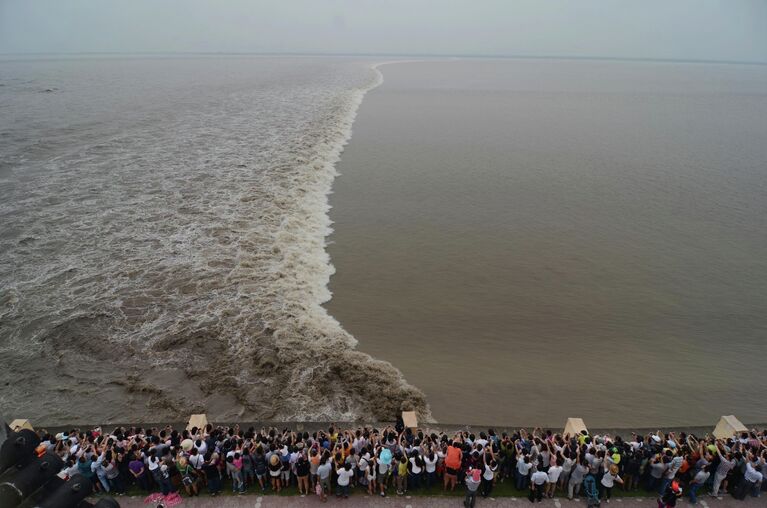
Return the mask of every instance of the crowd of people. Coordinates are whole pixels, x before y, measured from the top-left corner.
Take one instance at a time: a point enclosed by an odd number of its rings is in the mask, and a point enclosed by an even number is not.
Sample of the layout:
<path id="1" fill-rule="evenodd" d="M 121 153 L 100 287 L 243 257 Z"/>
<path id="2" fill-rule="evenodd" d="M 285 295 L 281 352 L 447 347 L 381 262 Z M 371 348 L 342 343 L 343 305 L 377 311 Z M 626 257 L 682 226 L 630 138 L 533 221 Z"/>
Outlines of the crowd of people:
<path id="1" fill-rule="evenodd" d="M 614 489 L 629 491 L 643 489 L 658 496 L 659 507 L 675 506 L 677 499 L 686 495 L 693 504 L 705 492 L 717 497 L 729 494 L 738 499 L 758 495 L 767 488 L 767 433 L 754 430 L 726 439 L 662 432 L 628 436 L 590 435 L 585 431 L 569 436 L 539 429 L 497 433 L 492 429 L 477 433 L 466 431 L 450 433 L 405 428 L 400 420 L 394 425 L 381 428 L 362 427 L 342 430 L 334 426 L 312 432 L 233 426 L 207 426 L 178 431 L 169 426 L 162 428 L 119 427 L 105 433 L 101 428 L 42 435 L 38 453 L 55 452 L 67 463 L 63 476 L 78 474 L 91 478 L 99 490 L 121 496 L 132 484 L 146 492 L 181 493 L 196 497 L 203 491 L 214 497 L 226 488 L 241 495 L 248 490 L 316 494 L 323 502 L 333 495 L 346 499 L 355 488 L 370 495 L 401 495 L 423 489 L 464 490 L 466 506 L 473 506 L 477 496 L 490 497 L 498 484 L 509 481 L 518 492 L 534 502 L 553 497 L 586 498 L 588 507 L 610 502 Z"/>

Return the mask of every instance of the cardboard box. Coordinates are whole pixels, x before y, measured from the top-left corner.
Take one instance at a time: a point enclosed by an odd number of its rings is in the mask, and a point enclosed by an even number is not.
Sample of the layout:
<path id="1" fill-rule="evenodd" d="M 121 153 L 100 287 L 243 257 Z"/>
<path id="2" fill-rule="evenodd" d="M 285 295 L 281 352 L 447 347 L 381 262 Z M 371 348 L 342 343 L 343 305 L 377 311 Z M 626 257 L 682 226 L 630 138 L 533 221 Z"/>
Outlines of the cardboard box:
<path id="1" fill-rule="evenodd" d="M 725 439 L 733 437 L 737 434 L 749 431 L 734 415 L 729 415 L 721 417 L 713 432 L 714 436 L 719 439 Z"/>

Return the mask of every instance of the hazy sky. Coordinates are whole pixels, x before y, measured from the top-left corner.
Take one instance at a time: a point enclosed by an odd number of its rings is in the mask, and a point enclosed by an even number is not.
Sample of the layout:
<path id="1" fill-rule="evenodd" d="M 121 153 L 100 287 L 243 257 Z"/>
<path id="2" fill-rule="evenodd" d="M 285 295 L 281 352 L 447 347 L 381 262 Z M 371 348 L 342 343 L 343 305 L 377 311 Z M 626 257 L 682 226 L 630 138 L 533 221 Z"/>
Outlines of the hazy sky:
<path id="1" fill-rule="evenodd" d="M 343 53 L 552 55 L 733 60 L 767 62 L 767 0 L 354 0 L 0 0 L 0 53 L 35 52 L 320 52 Z"/>

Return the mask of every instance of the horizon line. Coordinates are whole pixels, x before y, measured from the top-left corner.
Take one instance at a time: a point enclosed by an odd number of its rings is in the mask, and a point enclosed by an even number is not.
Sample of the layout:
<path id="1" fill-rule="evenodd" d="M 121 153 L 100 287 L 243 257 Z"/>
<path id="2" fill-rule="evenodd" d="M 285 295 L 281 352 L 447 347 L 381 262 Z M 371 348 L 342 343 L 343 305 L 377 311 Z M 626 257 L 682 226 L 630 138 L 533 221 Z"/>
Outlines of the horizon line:
<path id="1" fill-rule="evenodd" d="M 258 56 L 298 56 L 357 57 L 394 57 L 425 58 L 448 58 L 529 59 L 595 60 L 679 63 L 696 63 L 746 65 L 767 65 L 767 61 L 733 60 L 711 59 L 649 57 L 564 55 L 548 54 L 535 55 L 531 54 L 479 54 L 418 53 L 344 52 L 269 52 L 247 51 L 137 51 L 133 52 L 125 51 L 83 51 L 79 52 L 0 52 L 0 57 L 11 56 L 19 57 L 30 56 L 62 56 L 62 57 L 83 55 L 102 56 L 159 56 L 170 55 L 243 56 L 247 55 Z"/>

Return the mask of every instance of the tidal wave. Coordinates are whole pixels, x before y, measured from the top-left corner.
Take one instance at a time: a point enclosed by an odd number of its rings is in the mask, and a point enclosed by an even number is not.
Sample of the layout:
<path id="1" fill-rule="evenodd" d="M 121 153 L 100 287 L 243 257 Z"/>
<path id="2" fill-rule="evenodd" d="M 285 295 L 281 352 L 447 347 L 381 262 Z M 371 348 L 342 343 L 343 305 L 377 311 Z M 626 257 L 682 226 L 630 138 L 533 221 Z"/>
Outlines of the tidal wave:
<path id="1" fill-rule="evenodd" d="M 414 408 L 427 420 L 430 411 L 421 391 L 409 385 L 394 367 L 355 350 L 356 341 L 321 307 L 331 296 L 326 286 L 334 270 L 324 246 L 331 229 L 328 201 L 336 165 L 365 92 L 381 83 L 381 74 L 367 63 L 342 59 L 203 58 L 199 59 L 160 59 L 0 62 L 10 80 L 0 93 L 0 133 L 0 300 L 1 405 L 7 412 L 49 423 L 180 420 L 190 413 L 206 410 L 213 420 L 234 418 L 263 421 L 389 419 L 402 408 Z"/>

